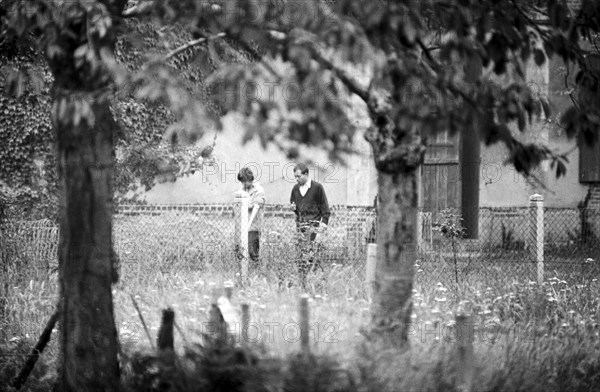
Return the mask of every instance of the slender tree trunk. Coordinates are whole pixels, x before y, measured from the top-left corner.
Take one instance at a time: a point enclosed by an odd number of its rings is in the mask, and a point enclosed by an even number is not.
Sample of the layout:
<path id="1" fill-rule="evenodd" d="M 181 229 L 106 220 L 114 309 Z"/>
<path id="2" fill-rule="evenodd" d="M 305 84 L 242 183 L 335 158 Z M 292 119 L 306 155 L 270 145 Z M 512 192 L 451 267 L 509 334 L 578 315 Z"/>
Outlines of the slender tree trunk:
<path id="1" fill-rule="evenodd" d="M 372 309 L 372 332 L 387 345 L 402 346 L 407 342 L 407 336 L 412 310 L 413 267 L 416 260 L 417 199 L 418 195 L 416 170 L 411 170 L 407 172 L 389 173 L 379 171 L 378 176 L 379 201 L 378 210 L 377 262 L 374 301 Z"/>
<path id="2" fill-rule="evenodd" d="M 60 196 L 60 222 L 59 267 L 60 286 L 63 305 L 60 322 L 62 364 L 58 389 L 63 392 L 102 391 L 118 391 L 120 382 L 117 355 L 117 335 L 114 320 L 111 287 L 113 282 L 112 245 L 112 191 L 113 131 L 115 124 L 107 101 L 99 102 L 92 101 L 91 106 L 95 116 L 94 127 L 83 121 L 77 126 L 70 124 L 55 125 L 56 133 Z M 71 92 L 65 90 L 53 99 L 57 101 L 70 98 Z"/>

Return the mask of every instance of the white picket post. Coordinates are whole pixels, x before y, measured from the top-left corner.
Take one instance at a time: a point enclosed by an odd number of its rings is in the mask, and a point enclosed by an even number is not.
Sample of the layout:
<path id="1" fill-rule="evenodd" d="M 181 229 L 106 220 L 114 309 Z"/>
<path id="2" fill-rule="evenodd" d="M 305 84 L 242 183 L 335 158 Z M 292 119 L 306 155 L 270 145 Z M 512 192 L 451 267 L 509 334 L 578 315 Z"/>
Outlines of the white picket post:
<path id="1" fill-rule="evenodd" d="M 417 251 L 420 253 L 422 251 L 423 245 L 423 212 L 418 210 L 417 215 Z"/>
<path id="2" fill-rule="evenodd" d="M 543 200 L 543 196 L 539 194 L 530 195 L 530 208 L 531 230 L 531 253 L 537 265 L 537 278 L 538 284 L 542 284 L 544 280 L 544 219 Z"/>
<path id="3" fill-rule="evenodd" d="M 377 244 L 370 243 L 367 247 L 366 275 L 365 283 L 367 287 L 368 295 L 370 299 L 372 296 L 373 286 L 375 282 L 376 271 L 377 251 Z"/>
<path id="4" fill-rule="evenodd" d="M 242 190 L 235 192 L 235 198 L 236 208 L 239 214 L 236 214 L 238 220 L 235 227 L 239 229 L 236 234 L 238 246 L 238 251 L 240 252 L 241 262 L 241 274 L 242 280 L 246 281 L 248 274 L 248 262 L 249 258 L 248 249 L 248 228 L 249 230 L 248 221 L 249 217 L 248 213 L 249 197 L 248 193 Z"/>

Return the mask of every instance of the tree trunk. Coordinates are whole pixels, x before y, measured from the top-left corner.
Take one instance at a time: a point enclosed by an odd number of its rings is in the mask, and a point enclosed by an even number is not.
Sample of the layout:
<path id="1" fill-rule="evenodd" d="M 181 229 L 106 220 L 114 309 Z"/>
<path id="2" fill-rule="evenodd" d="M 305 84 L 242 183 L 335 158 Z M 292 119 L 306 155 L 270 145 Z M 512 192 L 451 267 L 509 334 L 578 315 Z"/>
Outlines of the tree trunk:
<path id="1" fill-rule="evenodd" d="M 99 54 L 104 50 L 114 51 L 120 16 L 128 0 L 98 0 L 97 5 L 90 2 L 71 3 L 67 13 L 61 13 L 60 28 L 51 42 L 61 50 L 47 50 L 47 60 L 54 77 L 52 92 L 52 115 L 56 134 L 59 195 L 59 275 L 62 306 L 60 319 L 61 355 L 59 377 L 54 390 L 62 392 L 101 391 L 111 392 L 120 390 L 120 374 L 117 354 L 118 343 L 113 311 L 112 286 L 117 280 L 112 242 L 113 156 L 114 152 L 113 137 L 116 125 L 109 106 L 108 88 L 113 80 L 104 67 Z M 112 22 L 97 18 L 103 7 L 96 7 L 102 3 Z M 89 48 L 84 61 L 75 55 L 85 44 Z M 96 23 L 103 20 L 101 29 Z"/>
<path id="2" fill-rule="evenodd" d="M 461 185 L 461 209 L 462 225 L 465 232 L 465 238 L 472 239 L 477 239 L 479 236 L 479 204 L 480 180 L 481 142 L 479 136 L 476 116 L 473 116 L 470 127 L 465 128 L 460 135 L 460 172 L 462 180 Z M 465 66 L 465 78 L 468 83 L 475 84 L 481 75 L 482 69 L 481 61 L 477 58 L 472 58 Z"/>
<path id="3" fill-rule="evenodd" d="M 460 172 L 462 181 L 461 184 L 461 210 L 462 226 L 465 232 L 465 238 L 474 239 L 478 239 L 479 217 L 480 168 L 480 140 L 475 126 L 464 128 L 460 136 Z"/>
<path id="4" fill-rule="evenodd" d="M 112 180 L 114 120 L 109 110 L 109 103 L 105 100 L 98 102 L 91 101 L 91 105 L 95 118 L 94 125 L 90 126 L 83 120 L 76 126 L 71 123 L 55 123 L 56 132 L 60 198 L 59 277 L 63 305 L 60 323 L 62 364 L 57 389 L 64 392 L 99 391 L 118 391 L 120 386 L 117 352 L 117 336 L 113 312 L 111 286 L 113 280 L 112 245 Z M 53 98 L 55 103 L 72 98 L 73 91 L 64 90 Z"/>
<path id="5" fill-rule="evenodd" d="M 387 346 L 403 346 L 407 341 L 407 336 L 412 310 L 413 267 L 416 260 L 417 199 L 418 195 L 416 169 L 394 173 L 379 171 L 378 177 L 379 200 L 377 217 L 378 222 L 376 278 L 372 311 L 372 332 Z"/>

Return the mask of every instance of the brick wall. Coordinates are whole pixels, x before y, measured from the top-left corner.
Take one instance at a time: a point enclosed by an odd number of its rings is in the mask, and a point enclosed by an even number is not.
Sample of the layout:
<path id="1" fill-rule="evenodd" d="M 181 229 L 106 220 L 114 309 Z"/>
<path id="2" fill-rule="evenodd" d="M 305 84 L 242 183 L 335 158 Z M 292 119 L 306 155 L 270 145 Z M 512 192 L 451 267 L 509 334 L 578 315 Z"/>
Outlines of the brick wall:
<path id="1" fill-rule="evenodd" d="M 116 208 L 116 213 L 130 216 L 141 215 L 153 215 L 153 216 L 176 212 L 189 213 L 199 215 L 205 214 L 229 216 L 233 216 L 233 204 L 207 204 L 203 205 L 199 204 L 154 204 L 150 205 L 142 204 L 119 204 Z"/>
<path id="2" fill-rule="evenodd" d="M 199 215 L 207 214 L 214 215 L 233 216 L 234 212 L 234 203 L 219 204 L 132 204 L 119 204 L 116 208 L 116 213 L 126 215 L 149 215 L 156 216 L 174 212 L 189 213 Z M 367 216 L 370 212 L 374 213 L 373 207 L 357 206 L 335 205 L 330 207 L 332 214 L 340 218 L 345 218 L 353 216 L 360 222 L 366 222 Z M 266 204 L 264 210 L 265 217 L 278 217 L 293 218 L 294 214 L 287 205 L 275 204 Z"/>

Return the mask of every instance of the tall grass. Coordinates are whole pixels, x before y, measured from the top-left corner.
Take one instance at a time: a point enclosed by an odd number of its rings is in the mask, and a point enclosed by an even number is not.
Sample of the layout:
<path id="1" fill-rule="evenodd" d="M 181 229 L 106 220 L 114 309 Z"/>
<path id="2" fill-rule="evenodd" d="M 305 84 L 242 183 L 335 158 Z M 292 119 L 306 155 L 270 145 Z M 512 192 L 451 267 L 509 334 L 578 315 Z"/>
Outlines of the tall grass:
<path id="1" fill-rule="evenodd" d="M 182 255 L 174 261 L 178 268 L 158 268 L 159 260 L 151 259 L 153 248 L 147 248 L 144 258 L 120 264 L 120 282 L 113 289 L 115 315 L 123 353 L 124 382 L 128 390 L 167 390 L 165 384 L 176 390 L 403 391 L 455 391 L 457 368 L 453 324 L 457 311 L 473 313 L 473 338 L 476 360 L 474 389 L 478 391 L 590 391 L 600 380 L 600 285 L 594 276 L 575 282 L 559 274 L 540 285 L 518 276 L 509 279 L 499 271 L 474 267 L 457 286 L 452 278 L 442 279 L 444 265 L 424 262 L 417 264 L 413 298 L 413 324 L 408 327 L 410 346 L 402 352 L 386 347 L 378 347 L 368 339 L 369 300 L 364 281 L 364 266 L 326 264 L 308 277 L 306 289 L 310 294 L 311 357 L 298 356 L 298 298 L 304 291 L 299 283 L 292 255 L 283 255 L 279 261 L 254 267 L 247 282 L 240 282 L 236 269 L 208 268 Z M 2 275 L 0 305 L 0 385 L 5 385 L 16 373 L 55 307 L 58 297 L 56 272 L 40 277 L 21 270 Z M 247 351 L 234 347 L 220 351 L 210 350 L 203 338 L 213 291 L 228 281 L 236 283 L 232 304 L 249 303 L 254 328 L 251 332 L 252 343 Z M 152 340 L 157 338 L 161 308 L 172 307 L 176 313 L 176 360 L 153 353 L 133 301 L 139 306 Z M 55 334 L 24 390 L 44 390 L 56 376 L 57 341 Z M 236 262 L 223 260 L 223 265 Z"/>

